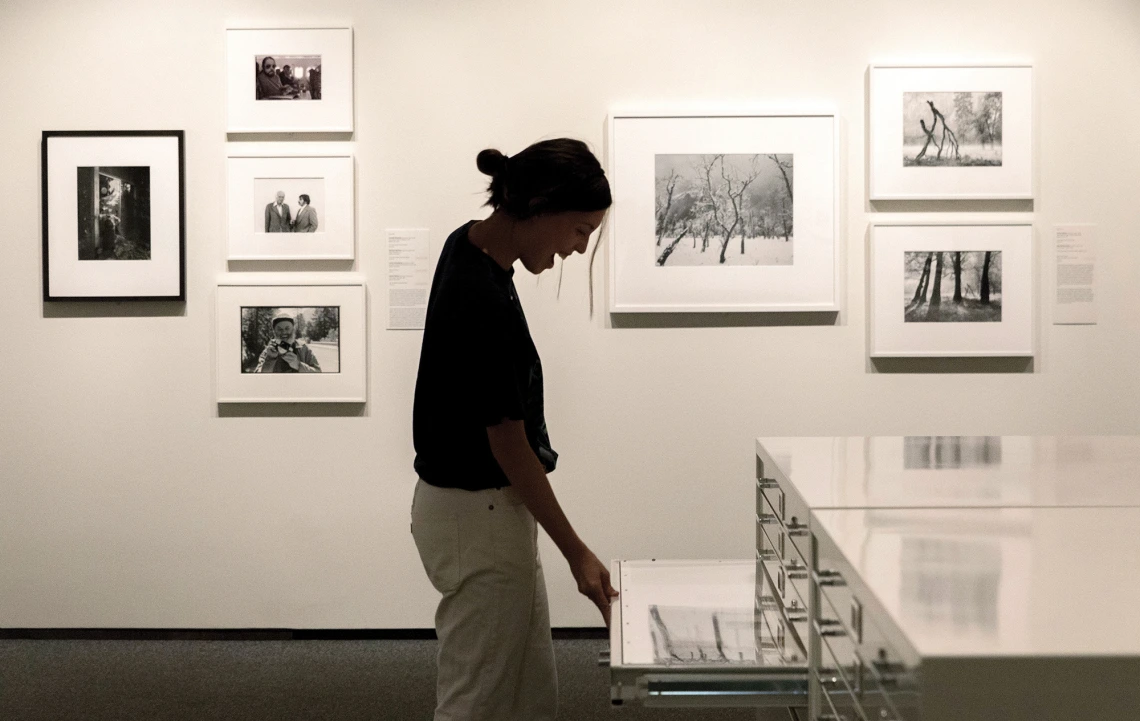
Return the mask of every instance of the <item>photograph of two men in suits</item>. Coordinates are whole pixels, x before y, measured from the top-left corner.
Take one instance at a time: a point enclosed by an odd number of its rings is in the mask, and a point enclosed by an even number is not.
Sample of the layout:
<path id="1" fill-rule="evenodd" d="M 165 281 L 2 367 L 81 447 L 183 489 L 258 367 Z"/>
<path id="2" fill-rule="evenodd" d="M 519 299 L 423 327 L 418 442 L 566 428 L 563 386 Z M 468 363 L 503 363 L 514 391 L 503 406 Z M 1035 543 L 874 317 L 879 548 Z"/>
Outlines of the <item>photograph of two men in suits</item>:
<path id="1" fill-rule="evenodd" d="M 264 213 L 264 232 L 269 233 L 307 232 L 311 233 L 317 231 L 319 224 L 317 210 L 312 206 L 311 197 L 307 194 L 299 194 L 298 199 L 296 216 L 293 216 L 289 204 L 285 203 L 285 191 L 277 191 L 275 200 L 266 205 Z"/>

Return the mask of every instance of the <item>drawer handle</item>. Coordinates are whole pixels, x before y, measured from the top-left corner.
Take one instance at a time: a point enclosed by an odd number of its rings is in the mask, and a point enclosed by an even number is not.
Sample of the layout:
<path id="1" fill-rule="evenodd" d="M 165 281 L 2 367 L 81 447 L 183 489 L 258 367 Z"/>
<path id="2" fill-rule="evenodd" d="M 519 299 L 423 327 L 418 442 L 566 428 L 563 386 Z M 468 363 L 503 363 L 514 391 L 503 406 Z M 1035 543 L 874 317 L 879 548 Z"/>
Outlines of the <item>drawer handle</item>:
<path id="1" fill-rule="evenodd" d="M 774 514 L 765 513 L 757 515 L 758 522 L 762 525 L 774 525 L 779 523 L 779 518 Z"/>
<path id="2" fill-rule="evenodd" d="M 809 577 L 808 568 L 794 559 L 790 559 L 786 566 L 788 578 L 792 580 L 807 580 Z"/>
<path id="3" fill-rule="evenodd" d="M 846 587 L 846 582 L 841 573 L 837 571 L 827 569 L 818 571 L 818 585 L 825 587 Z"/>
<path id="4" fill-rule="evenodd" d="M 813 623 L 818 634 L 822 637 L 844 637 L 848 635 L 838 620 L 830 619 L 821 619 Z"/>
<path id="5" fill-rule="evenodd" d="M 806 536 L 809 532 L 809 525 L 799 522 L 795 516 L 786 525 L 789 536 Z"/>
<path id="6" fill-rule="evenodd" d="M 763 489 L 779 489 L 780 486 L 777 480 L 772 478 L 760 478 L 756 480 L 758 488 Z"/>

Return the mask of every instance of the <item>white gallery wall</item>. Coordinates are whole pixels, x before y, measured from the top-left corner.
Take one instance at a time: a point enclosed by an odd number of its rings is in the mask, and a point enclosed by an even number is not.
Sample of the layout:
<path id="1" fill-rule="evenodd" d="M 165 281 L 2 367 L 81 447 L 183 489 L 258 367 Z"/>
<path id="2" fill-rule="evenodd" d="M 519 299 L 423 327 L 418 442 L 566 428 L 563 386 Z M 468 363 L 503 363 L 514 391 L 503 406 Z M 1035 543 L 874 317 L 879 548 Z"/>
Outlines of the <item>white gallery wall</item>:
<path id="1" fill-rule="evenodd" d="M 579 256 L 537 279 L 520 270 L 515 278 L 545 365 L 549 425 L 562 461 L 552 480 L 573 523 L 601 558 L 752 557 L 753 439 L 756 435 L 911 434 L 1140 434 L 1140 93 L 1140 4 L 1132 0 L 957 0 L 950 5 L 886 0 L 531 1 L 443 0 L 415 2 L 4 0 L 0 7 L 5 62 L 0 95 L 0 206 L 3 210 L 0 292 L 4 343 L 0 393 L 0 627 L 227 627 L 364 628 L 431 627 L 436 595 L 424 577 L 409 531 L 412 471 L 411 410 L 421 333 L 386 330 L 386 228 L 429 227 L 435 253 L 452 228 L 485 212 L 474 155 L 486 146 L 512 153 L 546 136 L 576 135 L 602 153 L 605 117 L 614 108 L 754 105 L 768 101 L 833 101 L 841 119 L 842 314 L 822 325 L 785 317 L 661 316 L 623 320 L 606 315 L 604 251 L 593 267 L 596 313 L 590 316 L 588 262 Z M 225 27 L 342 24 L 355 28 L 356 133 L 357 179 L 358 235 L 356 263 L 246 264 L 232 270 L 352 270 L 369 283 L 369 402 L 363 407 L 220 407 L 214 402 L 214 292 L 225 263 Z M 46 129 L 184 129 L 186 131 L 187 303 L 42 303 L 39 134 Z M 962 218 L 977 212 L 1030 218 L 1037 228 L 1038 355 L 1035 361 L 868 362 L 865 286 L 868 223 L 874 219 Z M 866 199 L 865 96 L 869 62 L 1030 60 L 1037 76 L 1037 202 L 870 206 Z M 1051 228 L 1064 223 L 1096 223 L 1100 245 L 1100 324 L 1053 327 L 1049 309 Z M 555 626 L 600 625 L 551 544 L 543 546 Z"/>

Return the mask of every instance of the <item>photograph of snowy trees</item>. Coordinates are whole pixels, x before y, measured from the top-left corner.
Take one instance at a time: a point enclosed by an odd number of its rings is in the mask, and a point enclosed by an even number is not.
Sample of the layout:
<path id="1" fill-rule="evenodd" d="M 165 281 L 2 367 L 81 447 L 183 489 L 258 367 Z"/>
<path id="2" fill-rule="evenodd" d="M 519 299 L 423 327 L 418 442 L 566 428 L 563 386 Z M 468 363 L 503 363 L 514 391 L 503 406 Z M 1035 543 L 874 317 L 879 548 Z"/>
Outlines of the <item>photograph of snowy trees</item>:
<path id="1" fill-rule="evenodd" d="M 916 166 L 1002 166 L 1002 146 L 1003 126 L 1002 122 L 1003 96 L 1002 92 L 905 92 L 903 106 L 903 166 Z"/>
<path id="2" fill-rule="evenodd" d="M 920 251 L 904 253 L 904 322 L 1000 322 L 1002 318 L 1002 251 Z"/>
<path id="3" fill-rule="evenodd" d="M 792 265 L 794 252 L 793 154 L 659 154 L 655 155 L 655 266 Z"/>

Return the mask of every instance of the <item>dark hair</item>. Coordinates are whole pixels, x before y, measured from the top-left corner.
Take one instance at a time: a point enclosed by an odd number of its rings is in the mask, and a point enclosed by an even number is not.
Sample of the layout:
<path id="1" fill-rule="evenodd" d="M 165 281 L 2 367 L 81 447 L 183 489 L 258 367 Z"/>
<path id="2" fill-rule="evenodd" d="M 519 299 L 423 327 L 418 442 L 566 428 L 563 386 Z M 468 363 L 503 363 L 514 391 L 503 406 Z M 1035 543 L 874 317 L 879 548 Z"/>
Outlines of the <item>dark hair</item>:
<path id="1" fill-rule="evenodd" d="M 266 61 L 271 60 L 274 62 L 274 66 L 276 67 L 276 63 L 275 59 L 271 56 L 265 56 L 261 62 L 261 66 L 263 70 L 265 65 Z"/>
<path id="2" fill-rule="evenodd" d="M 570 211 L 589 212 L 608 209 L 612 203 L 611 187 L 599 162 L 583 141 L 565 138 L 539 141 L 509 158 L 496 149 L 482 150 L 477 157 L 477 167 L 483 174 L 491 176 L 486 204 L 497 210 L 502 210 L 520 220 L 539 215 Z"/>
<path id="3" fill-rule="evenodd" d="M 311 204 L 310 197 L 306 194 L 302 194 L 298 196 L 300 200 L 303 200 L 306 206 Z"/>

